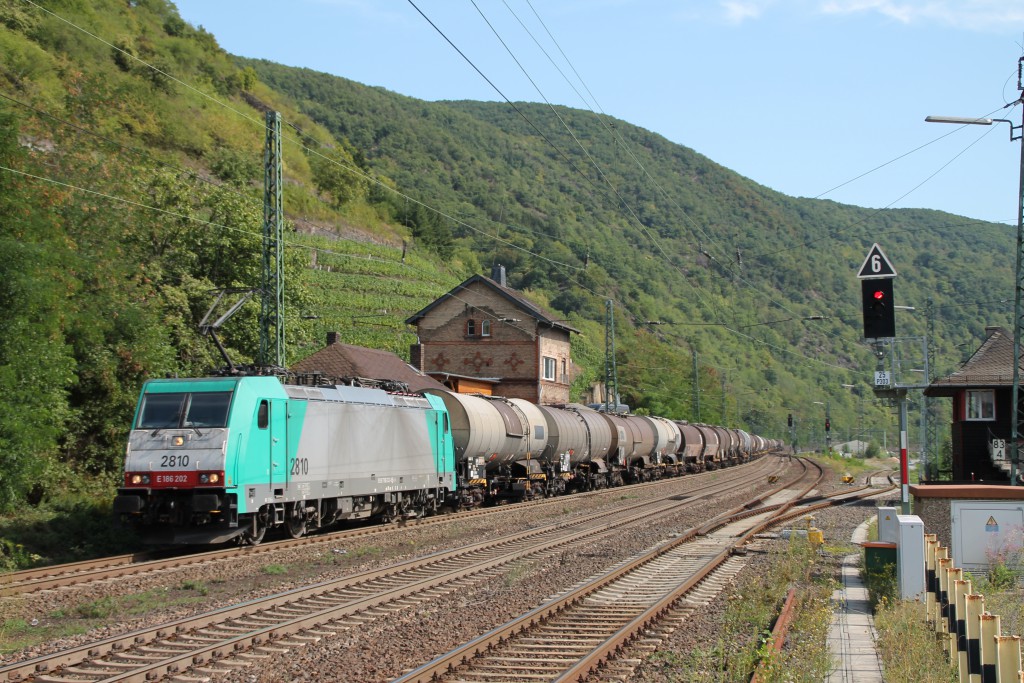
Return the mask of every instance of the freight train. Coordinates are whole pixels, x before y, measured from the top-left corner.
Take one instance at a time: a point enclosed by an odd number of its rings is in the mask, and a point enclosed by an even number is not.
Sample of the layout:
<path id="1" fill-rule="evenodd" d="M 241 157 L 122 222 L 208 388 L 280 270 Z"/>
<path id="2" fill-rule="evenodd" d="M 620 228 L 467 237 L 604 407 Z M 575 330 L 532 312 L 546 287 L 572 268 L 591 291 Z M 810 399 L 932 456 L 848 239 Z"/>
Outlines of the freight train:
<path id="1" fill-rule="evenodd" d="M 285 383 L 273 375 L 149 380 L 142 389 L 126 451 L 124 481 L 114 501 L 114 512 L 151 543 L 259 543 L 268 529 L 280 527 L 293 538 L 343 520 L 369 519 L 383 521 L 431 514 L 442 508 L 456 509 L 613 486 L 729 466 L 780 447 L 780 443 L 739 430 L 636 415 L 608 414 L 580 405 L 536 405 L 524 400 L 429 390 L 416 394 L 348 385 L 313 386 Z"/>

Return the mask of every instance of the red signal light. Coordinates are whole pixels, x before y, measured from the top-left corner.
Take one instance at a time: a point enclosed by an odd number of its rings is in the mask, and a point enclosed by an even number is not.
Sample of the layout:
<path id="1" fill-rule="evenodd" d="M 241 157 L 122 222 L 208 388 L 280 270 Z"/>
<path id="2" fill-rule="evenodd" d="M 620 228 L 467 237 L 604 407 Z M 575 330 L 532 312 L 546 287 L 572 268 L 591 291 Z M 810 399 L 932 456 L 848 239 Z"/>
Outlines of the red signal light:
<path id="1" fill-rule="evenodd" d="M 885 295 L 883 291 L 879 290 L 875 290 L 873 294 L 874 299 L 879 301 L 883 299 Z"/>

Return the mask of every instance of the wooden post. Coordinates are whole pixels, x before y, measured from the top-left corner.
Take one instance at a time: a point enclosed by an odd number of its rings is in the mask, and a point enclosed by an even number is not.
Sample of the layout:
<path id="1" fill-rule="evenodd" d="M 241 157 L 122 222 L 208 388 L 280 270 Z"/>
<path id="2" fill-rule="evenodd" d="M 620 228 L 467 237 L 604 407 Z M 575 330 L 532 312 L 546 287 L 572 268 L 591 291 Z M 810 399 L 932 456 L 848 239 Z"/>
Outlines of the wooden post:
<path id="1" fill-rule="evenodd" d="M 967 594 L 965 598 L 965 630 L 968 678 L 969 683 L 981 683 L 981 646 L 980 639 L 981 617 L 984 612 L 984 596 L 980 594 Z"/>
<path id="2" fill-rule="evenodd" d="M 998 659 L 997 678 L 997 683 L 1017 683 L 1020 679 L 1021 663 L 1020 636 L 999 636 L 995 639 Z"/>
<path id="3" fill-rule="evenodd" d="M 953 663 L 956 663 L 957 648 L 956 643 L 956 613 L 955 590 L 955 582 L 962 579 L 962 569 L 950 566 L 946 571 L 947 576 L 943 602 L 944 632 L 946 636 L 946 642 L 945 649 Z M 951 566 L 953 560 L 949 560 Z"/>
<path id="4" fill-rule="evenodd" d="M 953 615 L 951 634 L 951 659 L 958 665 L 959 679 L 960 683 L 969 683 L 969 673 L 966 632 L 966 596 L 971 593 L 971 581 L 959 579 L 953 582 L 954 595 L 951 604 Z"/>
<path id="5" fill-rule="evenodd" d="M 997 683 L 997 658 L 996 643 L 1001 631 L 1000 616 L 990 614 L 986 612 L 980 617 L 981 647 L 981 683 Z"/>
<path id="6" fill-rule="evenodd" d="M 934 608 L 937 597 L 938 589 L 936 583 L 936 555 L 939 545 L 936 534 L 925 534 L 925 550 L 926 572 L 925 576 L 927 593 L 926 602 L 926 620 L 934 630 L 935 620 Z"/>
<path id="7" fill-rule="evenodd" d="M 948 629 L 948 596 L 951 565 L 953 561 L 947 558 L 943 558 L 938 561 L 938 576 L 939 590 L 936 602 L 936 631 L 943 646 L 943 651 L 949 654 Z"/>

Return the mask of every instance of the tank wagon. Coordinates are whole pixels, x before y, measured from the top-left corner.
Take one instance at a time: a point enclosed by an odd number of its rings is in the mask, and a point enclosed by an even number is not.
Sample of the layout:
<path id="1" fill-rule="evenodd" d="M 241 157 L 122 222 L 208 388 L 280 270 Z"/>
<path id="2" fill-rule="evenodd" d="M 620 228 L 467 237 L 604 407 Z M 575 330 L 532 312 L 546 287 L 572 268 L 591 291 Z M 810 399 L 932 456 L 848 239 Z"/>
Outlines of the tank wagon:
<path id="1" fill-rule="evenodd" d="M 380 521 L 431 514 L 440 508 L 457 509 L 595 489 L 727 466 L 764 452 L 774 443 L 748 435 L 746 440 L 724 428 L 673 421 L 658 417 L 603 413 L 578 404 L 537 406 L 524 400 L 429 390 L 421 394 L 393 393 L 365 387 L 288 385 L 270 376 L 150 380 L 143 386 L 126 450 L 124 478 L 113 505 L 122 521 L 137 526 L 147 540 L 157 543 L 218 543 L 233 539 L 258 544 L 268 529 L 280 527 L 292 538 L 342 520 L 372 519 Z"/>

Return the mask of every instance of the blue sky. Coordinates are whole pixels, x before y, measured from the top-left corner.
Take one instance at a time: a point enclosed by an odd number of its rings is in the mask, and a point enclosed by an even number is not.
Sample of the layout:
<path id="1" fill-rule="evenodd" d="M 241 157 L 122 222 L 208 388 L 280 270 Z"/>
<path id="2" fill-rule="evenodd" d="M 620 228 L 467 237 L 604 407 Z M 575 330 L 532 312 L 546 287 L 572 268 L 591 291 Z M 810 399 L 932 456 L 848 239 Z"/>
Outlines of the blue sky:
<path id="1" fill-rule="evenodd" d="M 926 114 L 1021 119 L 1021 107 L 1002 108 L 1018 98 L 1017 63 L 1024 50 L 1024 2 L 1002 0 L 474 0 L 412 0 L 509 100 L 554 103 L 597 110 L 659 133 L 759 183 L 792 196 L 825 198 L 866 207 L 929 208 L 1016 226 L 1021 154 L 1019 143 L 1010 143 L 1008 125 L 964 127 L 925 123 Z M 323 71 L 424 100 L 503 100 L 407 0 L 177 0 L 183 19 L 211 31 L 228 52 Z"/>

